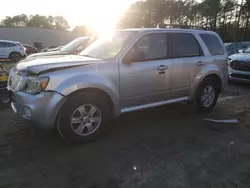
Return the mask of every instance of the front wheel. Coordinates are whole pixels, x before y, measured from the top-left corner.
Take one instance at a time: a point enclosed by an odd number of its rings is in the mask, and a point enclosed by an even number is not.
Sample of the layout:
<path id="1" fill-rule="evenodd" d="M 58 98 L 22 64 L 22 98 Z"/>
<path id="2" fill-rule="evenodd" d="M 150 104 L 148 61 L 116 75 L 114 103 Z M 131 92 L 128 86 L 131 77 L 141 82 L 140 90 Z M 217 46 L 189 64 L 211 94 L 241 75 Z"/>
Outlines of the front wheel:
<path id="1" fill-rule="evenodd" d="M 62 108 L 58 121 L 57 128 L 60 135 L 67 140 L 75 142 L 80 143 L 91 140 L 96 140 L 104 129 L 105 125 L 111 116 L 111 111 L 104 97 L 93 93 L 84 93 L 80 92 L 82 93 L 78 93 L 70 98 L 69 99 Z"/>
<path id="2" fill-rule="evenodd" d="M 196 93 L 195 104 L 196 102 L 196 107 L 198 112 L 211 112 L 214 107 L 215 106 L 218 99 L 219 93 L 219 88 L 217 83 L 212 79 L 205 79 L 198 88 Z"/>

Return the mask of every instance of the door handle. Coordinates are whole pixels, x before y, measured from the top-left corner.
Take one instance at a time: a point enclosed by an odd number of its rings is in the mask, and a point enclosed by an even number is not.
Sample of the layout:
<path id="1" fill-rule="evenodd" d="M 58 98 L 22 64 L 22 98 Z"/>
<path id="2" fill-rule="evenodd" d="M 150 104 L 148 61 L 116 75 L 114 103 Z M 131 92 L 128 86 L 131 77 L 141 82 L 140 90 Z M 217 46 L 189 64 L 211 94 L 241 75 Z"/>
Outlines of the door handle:
<path id="1" fill-rule="evenodd" d="M 204 65 L 205 64 L 201 61 L 199 61 L 199 63 L 198 61 L 196 65 L 199 66 L 199 67 Z"/>
<path id="2" fill-rule="evenodd" d="M 169 69 L 168 68 L 168 66 L 163 65 L 159 65 L 161 66 L 157 67 L 157 70 L 162 71 Z"/>

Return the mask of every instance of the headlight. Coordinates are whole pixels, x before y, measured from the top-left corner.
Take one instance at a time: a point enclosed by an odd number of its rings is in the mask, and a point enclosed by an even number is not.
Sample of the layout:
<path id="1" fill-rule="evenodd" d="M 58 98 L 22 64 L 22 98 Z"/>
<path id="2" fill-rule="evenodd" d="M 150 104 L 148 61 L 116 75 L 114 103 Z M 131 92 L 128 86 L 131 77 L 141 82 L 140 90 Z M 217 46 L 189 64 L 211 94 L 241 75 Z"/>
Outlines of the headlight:
<path id="1" fill-rule="evenodd" d="M 45 90 L 49 82 L 49 77 L 28 77 L 26 81 L 25 92 L 34 94 L 37 93 L 38 93 Z"/>

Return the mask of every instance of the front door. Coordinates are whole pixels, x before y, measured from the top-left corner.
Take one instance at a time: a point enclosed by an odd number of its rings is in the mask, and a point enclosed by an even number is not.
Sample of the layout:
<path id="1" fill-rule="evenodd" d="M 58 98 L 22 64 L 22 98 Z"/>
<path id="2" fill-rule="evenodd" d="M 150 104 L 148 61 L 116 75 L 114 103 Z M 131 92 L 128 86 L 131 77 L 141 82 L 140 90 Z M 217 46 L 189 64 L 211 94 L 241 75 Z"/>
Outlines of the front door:
<path id="1" fill-rule="evenodd" d="M 123 108 L 147 104 L 152 103 L 159 101 L 165 100 L 167 97 L 167 93 L 169 89 L 169 84 L 171 79 L 172 65 L 172 60 L 168 58 L 168 49 L 167 34 L 163 33 L 156 33 L 152 34 L 148 34 L 141 37 L 125 56 L 122 61 L 120 65 L 120 85 L 121 107 Z"/>

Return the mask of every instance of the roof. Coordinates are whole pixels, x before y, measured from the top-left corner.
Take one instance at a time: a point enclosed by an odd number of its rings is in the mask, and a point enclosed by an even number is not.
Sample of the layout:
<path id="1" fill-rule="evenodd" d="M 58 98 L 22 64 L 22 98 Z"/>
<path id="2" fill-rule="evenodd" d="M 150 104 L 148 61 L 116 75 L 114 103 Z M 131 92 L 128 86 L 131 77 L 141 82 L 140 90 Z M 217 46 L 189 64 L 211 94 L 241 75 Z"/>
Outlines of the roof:
<path id="1" fill-rule="evenodd" d="M 119 31 L 130 31 L 145 32 L 161 31 L 166 31 L 181 32 L 179 31 L 190 33 L 215 33 L 212 31 L 203 30 L 193 29 L 188 29 L 172 28 L 133 28 L 129 29 L 123 29 Z"/>
<path id="2" fill-rule="evenodd" d="M 6 40 L 0 40 L 0 42 L 7 42 L 14 43 L 18 43 L 18 41 L 14 41 Z"/>

